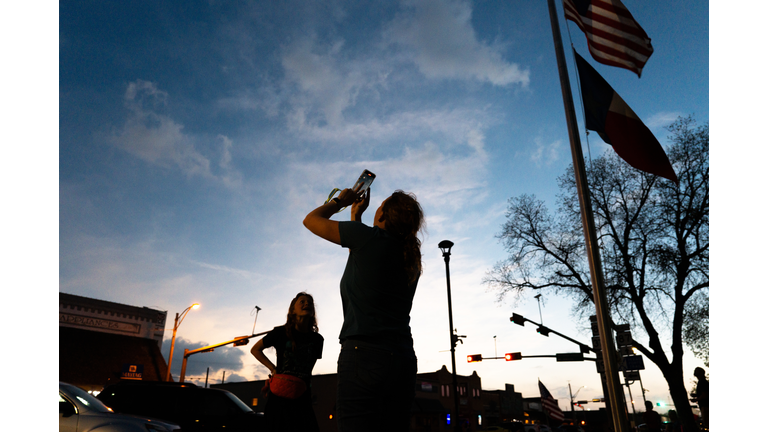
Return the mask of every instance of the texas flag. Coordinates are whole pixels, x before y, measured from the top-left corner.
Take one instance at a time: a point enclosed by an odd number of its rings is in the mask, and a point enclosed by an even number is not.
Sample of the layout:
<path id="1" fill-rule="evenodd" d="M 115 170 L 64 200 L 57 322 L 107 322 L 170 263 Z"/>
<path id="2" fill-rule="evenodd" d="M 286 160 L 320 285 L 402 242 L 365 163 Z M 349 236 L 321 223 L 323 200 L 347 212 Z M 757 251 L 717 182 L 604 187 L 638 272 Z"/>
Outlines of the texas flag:
<path id="1" fill-rule="evenodd" d="M 678 183 L 678 179 L 660 143 L 634 112 L 595 69 L 574 50 L 581 87 L 582 96 L 585 113 L 586 129 L 596 131 L 604 141 L 612 146 L 618 155 L 630 165 L 640 170 L 666 178 Z"/>

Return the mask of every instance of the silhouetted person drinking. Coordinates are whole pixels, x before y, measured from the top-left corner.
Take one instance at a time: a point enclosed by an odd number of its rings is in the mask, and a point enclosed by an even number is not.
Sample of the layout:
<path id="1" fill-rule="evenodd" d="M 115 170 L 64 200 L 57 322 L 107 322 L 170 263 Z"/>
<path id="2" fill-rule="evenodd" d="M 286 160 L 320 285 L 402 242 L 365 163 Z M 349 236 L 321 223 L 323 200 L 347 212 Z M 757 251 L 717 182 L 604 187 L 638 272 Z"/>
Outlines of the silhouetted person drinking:
<path id="1" fill-rule="evenodd" d="M 370 202 L 370 189 L 361 194 L 351 189 L 344 189 L 337 198 L 315 209 L 306 216 L 304 224 L 311 232 L 328 241 L 349 249 L 348 261 L 340 284 L 344 320 L 339 338 L 342 346 L 338 362 L 337 415 L 338 432 L 381 431 L 409 431 L 410 409 L 415 396 L 415 383 L 417 364 L 409 322 L 413 299 L 422 267 L 421 262 L 420 241 L 417 236 L 424 224 L 423 211 L 414 196 L 399 190 L 386 199 L 376 211 L 372 227 L 362 224 L 361 217 Z M 330 219 L 339 209 L 351 205 L 351 222 L 337 222 Z"/>

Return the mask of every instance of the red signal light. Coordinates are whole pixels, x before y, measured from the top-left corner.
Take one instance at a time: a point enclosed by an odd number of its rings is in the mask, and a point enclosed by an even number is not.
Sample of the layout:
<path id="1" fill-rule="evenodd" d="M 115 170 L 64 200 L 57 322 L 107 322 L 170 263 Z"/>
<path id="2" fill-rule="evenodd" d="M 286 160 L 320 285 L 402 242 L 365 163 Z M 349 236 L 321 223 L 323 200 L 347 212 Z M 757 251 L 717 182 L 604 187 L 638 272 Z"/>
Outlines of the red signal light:
<path id="1" fill-rule="evenodd" d="M 478 354 L 474 355 L 468 355 L 467 357 L 467 361 L 468 363 L 477 362 L 481 362 L 482 360 L 482 355 Z"/>
<path id="2" fill-rule="evenodd" d="M 506 361 L 521 360 L 522 358 L 522 356 L 520 352 L 515 352 L 517 353 L 506 353 L 505 355 L 505 359 Z"/>

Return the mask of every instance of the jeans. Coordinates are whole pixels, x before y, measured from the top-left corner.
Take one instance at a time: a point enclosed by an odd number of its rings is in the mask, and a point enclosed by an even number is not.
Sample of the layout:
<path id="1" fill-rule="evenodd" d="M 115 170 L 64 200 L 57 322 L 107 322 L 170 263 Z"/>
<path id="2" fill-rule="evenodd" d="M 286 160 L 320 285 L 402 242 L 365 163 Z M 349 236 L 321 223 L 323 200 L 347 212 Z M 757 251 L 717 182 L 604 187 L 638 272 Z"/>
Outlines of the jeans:
<path id="1" fill-rule="evenodd" d="M 395 432 L 401 431 L 408 432 L 410 425 L 411 406 L 415 397 L 415 384 L 417 369 L 417 361 L 412 349 L 404 351 L 390 349 L 382 345 L 354 340 L 346 340 L 343 344 L 338 360 L 337 417 L 338 432 L 380 431 Z"/>

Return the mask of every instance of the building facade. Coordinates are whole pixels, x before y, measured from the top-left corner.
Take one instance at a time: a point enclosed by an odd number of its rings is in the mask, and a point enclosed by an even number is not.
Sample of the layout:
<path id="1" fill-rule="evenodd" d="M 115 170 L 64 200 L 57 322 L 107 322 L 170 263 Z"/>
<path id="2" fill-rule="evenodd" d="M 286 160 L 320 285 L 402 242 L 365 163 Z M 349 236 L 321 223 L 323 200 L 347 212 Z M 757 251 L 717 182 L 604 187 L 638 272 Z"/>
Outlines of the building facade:
<path id="1" fill-rule="evenodd" d="M 145 307 L 139 307 L 63 293 L 59 293 L 59 380 L 76 385 L 88 391 L 99 391 L 111 381 L 123 379 L 164 380 L 167 368 L 167 364 L 161 353 L 161 349 L 166 320 L 167 312 Z"/>

